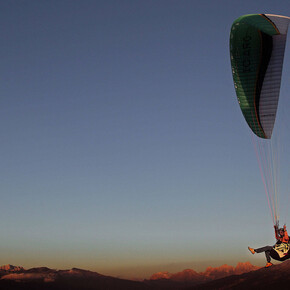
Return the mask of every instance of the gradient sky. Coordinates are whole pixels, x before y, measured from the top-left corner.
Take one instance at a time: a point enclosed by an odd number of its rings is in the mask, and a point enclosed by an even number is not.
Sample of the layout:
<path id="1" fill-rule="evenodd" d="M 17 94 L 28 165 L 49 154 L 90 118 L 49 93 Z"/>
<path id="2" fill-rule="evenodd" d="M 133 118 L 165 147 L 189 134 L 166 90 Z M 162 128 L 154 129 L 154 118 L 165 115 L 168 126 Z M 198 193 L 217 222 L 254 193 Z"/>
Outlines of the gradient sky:
<path id="1" fill-rule="evenodd" d="M 232 22 L 242 14 L 259 13 L 290 15 L 290 2 L 280 0 L 242 1 L 225 0 L 217 1 L 153 0 L 91 1 L 53 0 L 41 1 L 1 0 L 0 4 L 1 74 L 0 124 L 1 142 L 0 184 L 1 194 L 0 227 L 0 264 L 15 264 L 26 268 L 41 266 L 63 269 L 77 267 L 111 275 L 126 277 L 147 277 L 156 271 L 180 271 L 188 267 L 202 272 L 206 267 L 249 261 L 256 265 L 264 265 L 264 256 L 253 256 L 247 251 L 248 244 L 255 247 L 274 243 L 272 223 L 249 131 L 240 111 L 233 86 L 229 55 L 229 33 Z M 289 189 L 290 135 L 289 125 L 290 53 L 288 44 L 286 49 L 279 108 L 285 147 L 281 165 L 281 193 L 289 196 L 283 200 L 284 212 L 290 207 Z"/>

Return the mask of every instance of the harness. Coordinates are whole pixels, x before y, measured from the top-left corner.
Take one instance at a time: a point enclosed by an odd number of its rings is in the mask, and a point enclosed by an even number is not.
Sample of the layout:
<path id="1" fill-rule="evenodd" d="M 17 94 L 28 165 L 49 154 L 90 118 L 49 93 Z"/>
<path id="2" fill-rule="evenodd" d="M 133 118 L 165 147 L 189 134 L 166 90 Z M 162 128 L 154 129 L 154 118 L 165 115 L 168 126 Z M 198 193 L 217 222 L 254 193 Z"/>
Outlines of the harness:
<path id="1" fill-rule="evenodd" d="M 286 256 L 287 255 L 290 248 L 288 243 L 276 243 L 273 248 L 278 254 L 280 258 L 282 258 Z"/>

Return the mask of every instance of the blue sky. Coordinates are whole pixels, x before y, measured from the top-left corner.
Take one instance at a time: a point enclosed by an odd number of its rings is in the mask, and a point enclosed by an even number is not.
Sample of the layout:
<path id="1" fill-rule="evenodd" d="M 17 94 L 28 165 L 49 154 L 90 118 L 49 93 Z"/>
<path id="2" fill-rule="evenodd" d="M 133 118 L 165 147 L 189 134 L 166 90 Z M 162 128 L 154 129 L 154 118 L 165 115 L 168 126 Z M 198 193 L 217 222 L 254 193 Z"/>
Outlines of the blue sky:
<path id="1" fill-rule="evenodd" d="M 232 80 L 229 55 L 229 33 L 232 22 L 240 15 L 254 13 L 269 13 L 290 16 L 290 5 L 283 1 L 158 1 L 17 1 L 0 1 L 1 48 L 1 89 L 0 114 L 1 158 L 0 263 L 21 265 L 27 268 L 41 265 L 61 269 L 75 267 L 90 269 L 101 273 L 131 277 L 145 277 L 157 270 L 180 271 L 185 267 L 203 271 L 205 267 L 250 260 L 255 265 L 264 265 L 264 257 L 252 257 L 247 250 L 248 245 L 257 246 L 273 243 L 272 223 L 249 131 L 238 106 Z M 289 49 L 287 44 L 286 50 L 279 108 L 282 130 L 287 133 L 289 98 Z M 290 135 L 284 134 L 285 154 L 281 164 L 281 194 L 289 195 L 289 175 L 287 145 Z M 283 201 L 286 213 L 287 203 Z"/>

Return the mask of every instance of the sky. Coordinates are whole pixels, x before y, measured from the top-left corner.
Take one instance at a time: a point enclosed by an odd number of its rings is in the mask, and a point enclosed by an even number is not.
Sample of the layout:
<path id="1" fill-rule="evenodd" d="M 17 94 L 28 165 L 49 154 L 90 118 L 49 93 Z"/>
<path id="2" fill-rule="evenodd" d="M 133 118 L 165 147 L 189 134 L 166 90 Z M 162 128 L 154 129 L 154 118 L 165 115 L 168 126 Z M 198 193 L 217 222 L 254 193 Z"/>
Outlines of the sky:
<path id="1" fill-rule="evenodd" d="M 232 22 L 241 15 L 255 13 L 266 13 L 290 16 L 290 1 L 230 1 L 145 0 L 51 1 L 1 0 L 0 5 L 1 47 L 0 132 L 1 136 L 0 189 L 1 204 L 0 217 L 0 264 L 20 265 L 26 268 L 45 266 L 58 269 L 81 268 L 109 275 L 131 278 L 147 278 L 156 271 L 180 271 L 186 268 L 202 271 L 207 267 L 248 261 L 256 265 L 264 265 L 264 255 L 252 256 L 248 251 L 247 246 L 258 247 L 274 243 L 273 226 L 251 138 L 250 131 L 241 113 L 234 90 L 229 57 L 229 35 Z M 286 49 L 278 113 L 283 134 L 283 155 L 281 163 L 281 211 L 287 212 L 290 205 L 289 172 L 289 124 L 290 55 L 288 44 Z M 286 214 L 281 223 L 289 223 Z"/>

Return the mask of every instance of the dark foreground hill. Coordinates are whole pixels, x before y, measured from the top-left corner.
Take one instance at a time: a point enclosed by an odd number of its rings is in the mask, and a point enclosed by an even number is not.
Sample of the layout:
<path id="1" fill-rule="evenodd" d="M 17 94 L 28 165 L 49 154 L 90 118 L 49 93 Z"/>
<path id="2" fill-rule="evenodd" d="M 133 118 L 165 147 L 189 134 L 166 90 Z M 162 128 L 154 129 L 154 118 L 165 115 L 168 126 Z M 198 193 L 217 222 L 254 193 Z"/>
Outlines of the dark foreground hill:
<path id="1" fill-rule="evenodd" d="M 236 290 L 247 289 L 251 290 L 258 289 L 269 290 L 267 289 L 276 290 L 276 289 L 283 290 L 290 289 L 290 261 L 286 261 L 282 263 L 268 268 L 262 268 L 258 270 L 243 274 L 239 275 L 234 275 L 219 279 L 196 286 L 187 288 L 189 290 L 207 290 L 212 289 L 227 290 L 232 289 Z"/>
<path id="2" fill-rule="evenodd" d="M 102 275 L 98 273 L 74 268 L 70 270 L 55 270 L 44 267 L 39 268 L 34 268 L 27 270 L 13 271 L 1 270 L 0 289 L 10 290 L 14 289 L 29 290 L 94 290 L 109 290 L 114 289 L 118 290 L 133 289 L 139 290 L 151 289 L 151 287 L 142 282 L 126 280 Z"/>
<path id="3" fill-rule="evenodd" d="M 196 280 L 192 280 L 193 273 L 186 271 L 181 273 L 186 274 L 186 279 L 181 279 L 180 273 L 177 279 L 174 275 L 174 280 L 168 279 L 146 280 L 142 282 L 126 280 L 102 275 L 98 273 L 74 268 L 70 270 L 55 270 L 43 267 L 26 270 L 20 267 L 16 268 L 10 267 L 0 268 L 0 290 L 14 290 L 18 289 L 25 290 L 27 289 L 32 290 L 82 290 L 128 290 L 132 289 L 137 290 L 149 289 L 156 290 L 160 289 L 173 290 L 197 290 L 218 289 L 222 290 L 229 289 L 282 289 L 290 289 L 290 260 L 283 263 L 267 268 L 258 269 L 247 273 L 236 275 L 231 275 L 223 278 L 212 280 L 204 279 Z M 197 277 L 194 273 L 195 279 Z"/>

